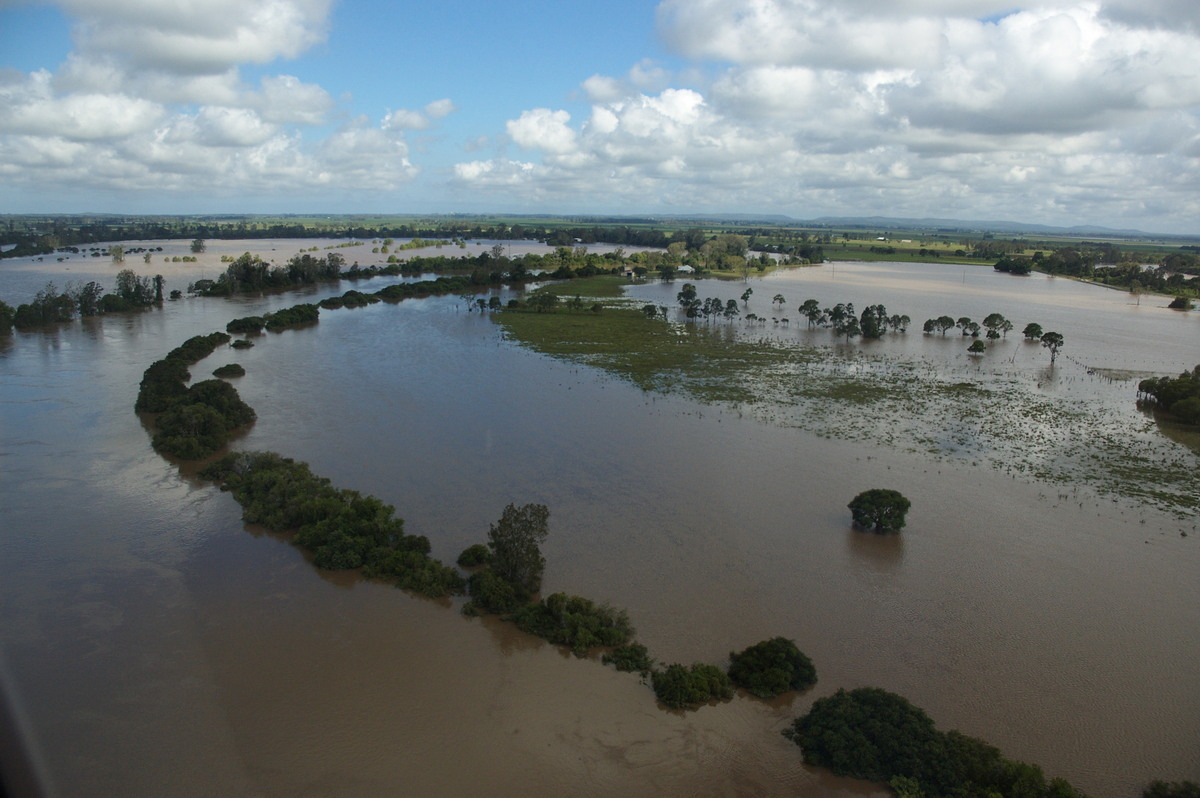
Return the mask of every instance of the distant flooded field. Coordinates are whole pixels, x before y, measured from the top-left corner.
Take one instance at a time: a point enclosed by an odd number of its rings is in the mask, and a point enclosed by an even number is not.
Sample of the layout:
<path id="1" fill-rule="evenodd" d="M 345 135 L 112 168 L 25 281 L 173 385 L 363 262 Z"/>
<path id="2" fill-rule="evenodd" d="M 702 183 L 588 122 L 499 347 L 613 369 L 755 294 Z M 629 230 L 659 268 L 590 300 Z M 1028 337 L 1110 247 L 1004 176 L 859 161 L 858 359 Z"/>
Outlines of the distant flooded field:
<path id="1" fill-rule="evenodd" d="M 568 591 L 627 610 L 650 653 L 662 662 L 726 664 L 729 653 L 776 634 L 791 638 L 814 660 L 820 681 L 812 691 L 768 704 L 746 697 L 688 714 L 660 710 L 639 677 L 576 658 L 495 620 L 462 618 L 460 600 L 435 602 L 311 567 L 296 548 L 243 523 L 231 498 L 158 457 L 132 408 L 142 370 L 191 335 L 222 329 L 229 319 L 340 293 L 349 285 L 277 296 L 182 300 L 146 314 L 104 317 L 0 341 L 0 491 L 5 505 L 0 551 L 0 674 L 52 795 L 74 795 L 586 795 L 866 796 L 886 793 L 803 766 L 799 750 L 778 733 L 815 700 L 841 687 L 878 686 L 903 694 L 945 727 L 978 736 L 1099 798 L 1134 796 L 1149 779 L 1200 779 L 1199 529 L 1177 506 L 1104 485 L 1081 436 L 1132 436 L 1156 456 L 1196 467 L 1195 453 L 1159 434 L 1133 404 L 1137 373 L 1177 373 L 1196 364 L 1200 315 L 1168 312 L 1161 301 L 1035 275 L 1021 279 L 961 266 L 837 263 L 738 282 L 697 281 L 699 295 L 735 298 L 752 286 L 748 310 L 791 321 L 735 332 L 828 351 L 825 362 L 770 381 L 771 404 L 722 407 L 644 391 L 600 370 L 543 356 L 505 339 L 492 321 L 451 296 L 322 313 L 319 325 L 258 338 L 253 350 L 221 350 L 190 370 L 197 379 L 234 360 L 248 372 L 234 383 L 259 419 L 236 448 L 268 449 L 308 462 L 316 473 L 394 504 L 409 533 L 427 535 L 444 563 L 482 539 L 507 503 L 542 502 L 551 510 L 544 591 Z M 854 408 L 795 393 L 829 375 L 904 368 L 927 380 L 980 385 L 989 404 L 966 416 L 903 393 Z M 809 330 L 794 310 L 808 299 L 883 305 L 914 320 L 907 334 L 841 344 L 826 330 Z M 851 530 L 847 501 L 867 487 L 897 488 L 914 504 L 902 535 L 884 538 Z M 1000 311 L 1017 327 L 979 359 L 966 355 L 966 337 L 921 335 L 923 319 L 944 314 L 978 319 Z M 1013 418 L 1009 401 L 1071 416 L 1034 450 L 1038 415 L 1024 415 L 1029 430 L 1002 436 L 988 420 Z M 1062 332 L 1067 341 L 1053 370 L 1046 350 L 1020 340 L 1026 322 Z M 672 305 L 681 281 L 631 287 L 637 301 Z"/>

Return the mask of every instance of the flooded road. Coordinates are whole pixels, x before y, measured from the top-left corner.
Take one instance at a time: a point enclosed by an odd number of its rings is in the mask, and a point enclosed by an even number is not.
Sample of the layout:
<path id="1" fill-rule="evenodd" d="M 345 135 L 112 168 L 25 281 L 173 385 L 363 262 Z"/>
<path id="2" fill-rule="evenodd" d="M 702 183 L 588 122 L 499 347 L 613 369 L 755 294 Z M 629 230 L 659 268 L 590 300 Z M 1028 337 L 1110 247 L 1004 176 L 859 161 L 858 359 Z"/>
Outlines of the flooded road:
<path id="1" fill-rule="evenodd" d="M 662 711 L 639 678 L 580 660 L 491 619 L 464 619 L 457 601 L 431 602 L 342 574 L 319 573 L 281 539 L 244 527 L 232 499 L 157 457 L 132 407 L 143 368 L 191 335 L 221 329 L 229 319 L 345 291 L 345 287 L 307 296 L 181 301 L 144 315 L 103 318 L 0 342 L 0 484 L 5 529 L 0 536 L 0 677 L 19 708 L 35 759 L 54 795 L 525 795 L 871 795 L 871 787 L 803 767 L 798 749 L 777 733 L 814 700 L 841 687 L 879 686 L 905 695 L 944 727 L 975 735 L 1101 798 L 1135 795 L 1150 778 L 1200 779 L 1199 536 L 1192 523 L 1154 509 L 868 443 L 833 440 L 724 409 L 642 392 L 599 372 L 531 353 L 505 341 L 491 321 L 449 297 L 329 312 L 312 328 L 262 337 L 251 351 L 221 350 L 191 370 L 196 378 L 235 359 L 248 371 L 235 385 L 260 418 L 237 448 L 270 449 L 306 462 L 337 485 L 380 496 L 446 563 L 485 534 L 506 503 L 543 502 L 552 510 L 544 590 L 575 593 L 628 610 L 641 640 L 660 662 L 725 662 L 730 652 L 775 635 L 791 637 L 816 663 L 820 683 L 806 694 L 768 705 L 745 697 L 687 714 Z M 753 279 L 754 304 L 782 291 L 793 309 L 805 298 L 886 304 L 892 313 L 981 317 L 992 311 L 1064 332 L 1071 355 L 1088 365 L 1176 372 L 1191 364 L 1199 317 L 1125 305 L 1128 296 L 1061 280 L 1046 292 L 905 266 L 837 265 Z M 904 535 L 885 539 L 852 531 L 845 503 L 862 488 L 897 488 L 914 503 Z M 866 345 L 904 349 L 942 345 L 913 332 Z M 1083 378 L 1061 386 L 1075 402 L 1094 390 Z M 742 284 L 704 284 L 722 295 L 740 293 Z M 1029 353 L 1029 374 L 1045 368 Z"/>

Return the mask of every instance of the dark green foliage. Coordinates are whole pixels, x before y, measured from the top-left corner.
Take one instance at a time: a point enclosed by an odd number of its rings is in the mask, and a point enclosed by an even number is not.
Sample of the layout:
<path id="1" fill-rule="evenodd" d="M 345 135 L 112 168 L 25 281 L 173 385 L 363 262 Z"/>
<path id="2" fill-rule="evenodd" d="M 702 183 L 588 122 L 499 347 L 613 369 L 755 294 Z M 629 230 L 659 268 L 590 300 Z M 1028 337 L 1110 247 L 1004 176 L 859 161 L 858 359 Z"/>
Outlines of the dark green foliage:
<path id="1" fill-rule="evenodd" d="M 245 521 L 261 524 L 273 532 L 294 532 L 294 542 L 312 552 L 315 566 L 335 570 L 364 567 L 364 575 L 430 596 L 442 596 L 463 591 L 463 581 L 455 571 L 428 557 L 429 543 L 425 537 L 404 534 L 402 520 L 394 517 L 394 509 L 373 497 L 333 487 L 327 479 L 313 475 L 307 465 L 266 451 L 233 453 L 201 471 L 201 477 L 220 483 L 242 506 Z"/>
<path id="2" fill-rule="evenodd" d="M 520 629 L 554 643 L 570 647 L 576 655 L 582 656 L 596 646 L 612 647 L 628 643 L 633 636 L 634 631 L 625 612 L 616 610 L 606 605 L 598 605 L 588 599 L 556 592 L 537 604 L 528 605 L 517 611 L 514 620 Z"/>
<path id="3" fill-rule="evenodd" d="M 491 551 L 485 544 L 473 544 L 465 549 L 459 556 L 456 563 L 462 567 L 469 568 L 490 564 L 492 557 Z"/>
<path id="4" fill-rule="evenodd" d="M 848 692 L 841 688 L 832 696 L 816 701 L 808 714 L 798 718 L 784 734 L 802 748 L 806 763 L 827 768 L 837 774 L 883 782 L 895 775 L 913 776 L 927 786 L 929 782 L 925 759 L 931 751 L 944 758 L 944 746 L 929 716 L 902 697 L 877 688 L 861 688 Z"/>
<path id="5" fill-rule="evenodd" d="M 186 383 L 191 378 L 186 362 L 175 357 L 157 361 L 147 368 L 142 379 L 135 409 L 140 412 L 162 412 L 188 393 Z"/>
<path id="6" fill-rule="evenodd" d="M 1167 782 L 1159 780 L 1155 780 L 1143 791 L 1142 798 L 1200 798 L 1200 784 L 1189 781 L 1177 782 Z"/>
<path id="7" fill-rule="evenodd" d="M 847 505 L 852 512 L 854 523 L 860 527 L 871 528 L 878 532 L 897 532 L 906 525 L 906 512 L 911 508 L 911 502 L 897 491 L 886 489 L 870 489 L 859 494 Z"/>
<path id="8" fill-rule="evenodd" d="M 489 528 L 488 544 L 493 554 L 492 568 L 497 575 L 514 586 L 518 592 L 528 595 L 536 593 L 540 587 L 546 561 L 540 552 L 540 545 L 548 535 L 548 508 L 541 504 L 526 504 L 519 507 L 509 503 L 503 512 L 500 520 Z"/>
<path id="9" fill-rule="evenodd" d="M 482 612 L 502 614 L 513 612 L 528 601 L 528 597 L 523 595 L 510 583 L 488 568 L 474 573 L 468 580 L 468 588 L 471 600 L 464 610 L 469 613 Z"/>
<path id="10" fill-rule="evenodd" d="M 1195 304 L 1188 297 L 1182 296 L 1178 296 L 1171 301 L 1168 305 L 1168 308 L 1180 310 L 1192 310 Z"/>
<path id="11" fill-rule="evenodd" d="M 729 676 L 733 683 L 760 698 L 768 699 L 792 690 L 806 690 L 817 682 L 815 667 L 809 658 L 798 649 L 793 641 L 782 637 L 776 637 L 748 647 L 740 653 L 730 653 Z"/>
<path id="12" fill-rule="evenodd" d="M 231 336 L 222 332 L 214 332 L 207 335 L 194 336 L 167 354 L 166 359 L 176 359 L 190 365 L 209 355 L 219 346 L 229 343 Z"/>
<path id="13" fill-rule="evenodd" d="M 317 305 L 309 303 L 305 303 L 264 315 L 264 324 L 268 331 L 276 332 L 306 324 L 317 322 L 319 318 L 319 309 Z"/>
<path id="14" fill-rule="evenodd" d="M 733 687 L 727 674 L 716 666 L 701 663 L 693 664 L 690 668 L 677 663 L 671 665 L 664 671 L 654 671 L 652 675 L 652 685 L 658 700 L 668 707 L 678 709 L 692 709 L 710 701 L 732 698 Z"/>
<path id="15" fill-rule="evenodd" d="M 45 325 L 71 321 L 74 317 L 77 309 L 75 300 L 66 292 L 60 293 L 52 281 L 38 292 L 32 302 L 19 305 L 13 314 L 13 325 L 18 329 L 25 329 Z"/>
<path id="16" fill-rule="evenodd" d="M 186 460 L 201 459 L 214 453 L 226 444 L 236 429 L 253 421 L 255 416 L 254 410 L 241 400 L 234 388 L 221 380 L 213 379 L 196 383 L 182 396 L 175 399 L 156 421 L 157 431 L 152 440 L 155 449 L 165 454 Z"/>
<path id="17" fill-rule="evenodd" d="M 639 643 L 630 643 L 616 647 L 610 652 L 603 655 L 602 660 L 605 664 L 612 664 L 617 670 L 627 672 L 638 672 L 645 676 L 649 674 L 653 667 L 654 661 L 649 655 L 647 648 Z"/>
<path id="18" fill-rule="evenodd" d="M 369 554 L 363 573 L 368 578 L 391 582 L 398 587 L 431 597 L 440 597 L 463 592 L 466 583 L 456 570 L 429 557 L 426 552 L 414 550 L 385 550 L 376 548 Z"/>
<path id="19" fill-rule="evenodd" d="M 15 309 L 0 300 L 0 336 L 11 334 L 15 315 Z"/>
<path id="20" fill-rule="evenodd" d="M 831 769 L 836 774 L 887 783 L 900 777 L 909 795 L 922 791 L 927 798 L 999 795 L 1026 798 L 1081 798 L 1080 794 L 1061 778 L 1047 781 L 1039 767 L 1003 758 L 997 749 L 977 739 L 953 731 L 940 733 L 926 713 L 900 696 L 878 688 L 861 688 L 849 691 L 844 690 L 814 703 L 809 713 L 797 719 L 783 734 L 802 748 L 806 763 Z"/>
<path id="21" fill-rule="evenodd" d="M 223 378 L 238 377 L 244 376 L 246 372 L 244 368 L 240 364 L 232 363 L 219 367 L 212 372 L 215 377 Z"/>
<path id="22" fill-rule="evenodd" d="M 264 327 L 266 322 L 264 318 L 260 316 L 249 316 L 234 319 L 227 323 L 226 330 L 228 333 L 239 334 L 251 334 L 261 332 Z"/>
<path id="23" fill-rule="evenodd" d="M 356 290 L 349 290 L 340 297 L 333 297 L 322 300 L 319 304 L 320 308 L 332 309 L 336 309 L 344 307 L 352 308 L 361 307 L 381 301 L 379 296 L 365 294 Z"/>
<path id="24" fill-rule="evenodd" d="M 236 349 L 246 349 L 254 347 L 254 343 L 246 339 L 236 339 L 229 345 Z"/>
<path id="25" fill-rule="evenodd" d="M 1151 402 L 1186 424 L 1200 425 L 1200 364 L 1190 372 L 1185 371 L 1176 378 L 1162 377 L 1143 380 L 1138 384 L 1138 393 L 1148 397 Z"/>
<path id="26" fill-rule="evenodd" d="M 1026 275 L 1030 273 L 1032 269 L 1032 265 L 1030 261 L 1022 258 L 1018 258 L 1006 255 L 994 264 L 994 270 L 1004 272 L 1016 275 Z"/>

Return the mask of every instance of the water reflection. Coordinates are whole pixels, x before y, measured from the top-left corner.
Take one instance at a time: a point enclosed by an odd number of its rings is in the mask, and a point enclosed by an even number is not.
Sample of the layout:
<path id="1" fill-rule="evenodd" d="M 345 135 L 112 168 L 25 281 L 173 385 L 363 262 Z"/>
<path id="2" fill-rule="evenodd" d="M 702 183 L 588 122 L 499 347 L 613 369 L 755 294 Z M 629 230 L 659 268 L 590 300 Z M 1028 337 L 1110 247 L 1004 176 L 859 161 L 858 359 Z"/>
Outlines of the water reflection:
<path id="1" fill-rule="evenodd" d="M 883 534 L 851 528 L 846 533 L 848 547 L 855 560 L 866 565 L 878 573 L 887 573 L 895 571 L 904 563 L 904 533 Z"/>

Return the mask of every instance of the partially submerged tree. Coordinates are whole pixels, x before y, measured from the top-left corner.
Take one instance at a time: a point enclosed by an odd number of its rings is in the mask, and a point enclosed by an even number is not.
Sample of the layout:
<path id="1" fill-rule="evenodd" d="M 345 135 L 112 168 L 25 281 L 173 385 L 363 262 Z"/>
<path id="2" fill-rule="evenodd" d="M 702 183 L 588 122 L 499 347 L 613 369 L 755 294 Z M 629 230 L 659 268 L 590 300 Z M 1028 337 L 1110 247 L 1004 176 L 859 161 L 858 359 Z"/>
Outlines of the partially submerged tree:
<path id="1" fill-rule="evenodd" d="M 499 521 L 491 526 L 488 536 L 488 544 L 492 551 L 491 569 L 497 575 L 525 594 L 532 595 L 539 590 L 546 561 L 540 551 L 540 545 L 548 535 L 548 508 L 544 505 L 531 503 L 518 507 L 510 503 L 505 509 Z"/>
<path id="2" fill-rule="evenodd" d="M 897 532 L 906 524 L 906 514 L 912 503 L 898 491 L 887 489 L 870 489 L 859 494 L 847 505 L 853 516 L 854 523 L 861 527 L 873 529 L 878 532 Z"/>
<path id="3" fill-rule="evenodd" d="M 730 652 L 729 676 L 733 683 L 760 698 L 768 699 L 792 690 L 806 690 L 817 682 L 816 670 L 811 660 L 799 650 L 793 641 L 780 636 L 753 645 L 738 653 Z"/>
<path id="4" fill-rule="evenodd" d="M 1041 345 L 1049 350 L 1051 355 L 1051 365 L 1055 362 L 1058 349 L 1064 344 L 1064 338 L 1061 334 L 1051 331 L 1044 333 L 1041 337 Z"/>

